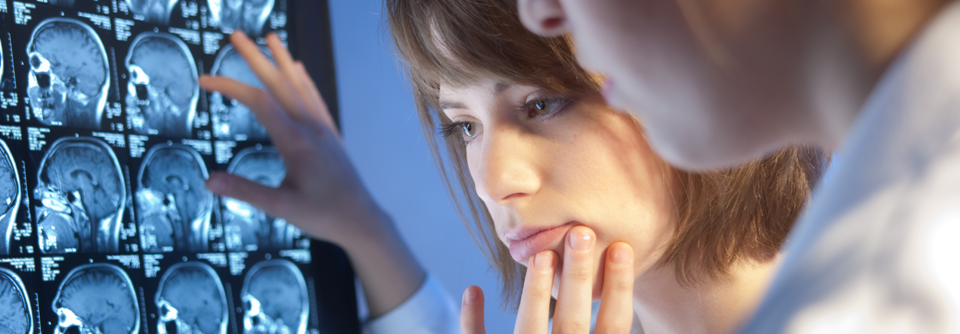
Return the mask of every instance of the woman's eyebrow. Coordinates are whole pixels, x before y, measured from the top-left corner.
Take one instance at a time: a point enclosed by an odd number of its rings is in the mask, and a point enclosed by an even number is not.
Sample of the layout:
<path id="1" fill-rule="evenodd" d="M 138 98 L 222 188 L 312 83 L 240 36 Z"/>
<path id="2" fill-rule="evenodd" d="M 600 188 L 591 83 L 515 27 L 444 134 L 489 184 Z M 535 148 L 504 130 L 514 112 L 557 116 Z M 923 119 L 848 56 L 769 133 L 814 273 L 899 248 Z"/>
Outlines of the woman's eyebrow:
<path id="1" fill-rule="evenodd" d="M 466 109 L 465 105 L 461 104 L 463 103 L 456 102 L 440 101 L 439 106 L 441 110 L 454 109 Z"/>

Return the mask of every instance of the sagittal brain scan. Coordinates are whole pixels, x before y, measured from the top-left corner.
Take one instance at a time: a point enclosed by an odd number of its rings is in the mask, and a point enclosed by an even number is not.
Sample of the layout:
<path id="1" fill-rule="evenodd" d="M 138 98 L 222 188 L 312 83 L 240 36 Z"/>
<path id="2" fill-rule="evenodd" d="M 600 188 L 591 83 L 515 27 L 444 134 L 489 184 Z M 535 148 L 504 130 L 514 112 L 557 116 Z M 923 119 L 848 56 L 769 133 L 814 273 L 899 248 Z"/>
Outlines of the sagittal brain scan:
<path id="1" fill-rule="evenodd" d="M 255 116 L 247 106 L 241 104 L 237 101 L 224 96 L 218 92 L 213 92 L 210 99 L 210 109 L 212 114 L 214 135 L 220 139 L 243 140 L 252 140 L 263 141 L 268 139 L 266 129 L 256 120 Z M 245 60 L 231 45 L 226 45 L 218 54 L 211 72 L 212 76 L 221 76 L 230 78 L 260 89 L 267 89 L 252 71 Z M 267 58 L 273 61 L 272 55 L 267 48 L 260 46 L 261 50 Z"/>
<path id="2" fill-rule="evenodd" d="M 142 250 L 147 252 L 168 251 L 174 250 L 200 252 L 206 251 L 210 232 L 210 223 L 214 202 L 214 196 L 205 186 L 205 182 L 208 177 L 207 167 L 198 152 L 187 146 L 179 144 L 159 144 L 150 149 L 143 161 L 138 175 L 139 187 L 136 195 L 138 220 L 140 224 Z"/>
<path id="3" fill-rule="evenodd" d="M 20 277 L 13 272 L 4 268 L 0 268 L 0 306 L 0 333 L 21 334 L 29 334 L 33 333 L 32 313 L 27 292 Z"/>
<path id="4" fill-rule="evenodd" d="M 146 32 L 139 35 L 132 43 L 125 62 L 129 75 L 126 100 L 128 116 L 132 119 L 131 125 L 137 132 L 145 134 L 157 134 L 166 136 L 185 137 L 190 135 L 199 95 L 198 71 L 192 54 L 184 42 L 177 37 L 167 33 Z"/>
<path id="5" fill-rule="evenodd" d="M 200 262 L 185 262 L 171 266 L 166 272 L 161 279 L 155 301 L 160 314 L 157 332 L 161 334 L 203 334 L 226 333 L 229 316 L 225 292 L 220 280 L 215 271 L 209 266 Z"/>
<path id="6" fill-rule="evenodd" d="M 51 18 L 43 21 L 34 29 L 26 50 L 30 67 L 27 90 L 33 117 L 44 124 L 93 129 L 99 129 L 110 83 L 108 57 L 101 39 L 90 26 L 78 20 L 67 18 Z"/>
<path id="7" fill-rule="evenodd" d="M 22 190 L 19 176 L 13 156 L 5 141 L 0 138 L 0 227 L 3 233 L 0 243 L 0 254 L 9 254 L 9 245 L 16 223 L 17 215 L 20 205 Z"/>
<path id="8" fill-rule="evenodd" d="M 208 4 L 211 12 L 211 20 L 215 25 L 218 24 L 224 32 L 229 33 L 235 30 L 239 30 L 251 36 L 259 36 L 263 33 L 263 28 L 274 6 L 275 0 L 208 0 Z"/>
<path id="9" fill-rule="evenodd" d="M 244 334 L 259 333 L 281 333 L 304 334 L 306 330 L 307 314 L 309 310 L 306 285 L 302 274 L 294 264 L 285 260 L 269 260 L 255 264 L 248 272 L 244 279 L 244 284 L 241 291 L 244 312 L 243 319 Z"/>
<path id="10" fill-rule="evenodd" d="M 118 250 L 121 221 L 127 195 L 126 187 L 116 155 L 103 141 L 96 138 L 84 137 L 73 138 L 69 137 L 60 139 L 53 143 L 41 161 L 34 196 L 43 204 L 36 208 L 40 250 L 45 253 L 86 252 L 114 252 Z"/>
<path id="11" fill-rule="evenodd" d="M 139 308 L 132 283 L 128 275 L 118 267 L 107 264 L 88 264 L 76 268 L 70 271 L 60 285 L 52 306 L 59 318 L 54 334 L 73 333 L 124 334 L 137 334 L 140 325 Z"/>
<path id="12" fill-rule="evenodd" d="M 226 247 L 231 250 L 255 250 L 261 248 L 284 249 L 293 247 L 295 239 L 301 236 L 302 232 L 282 219 L 268 216 L 262 211 L 246 203 L 230 198 L 222 198 Z M 279 186 L 285 176 L 285 167 L 282 158 L 273 147 L 251 147 L 241 151 L 236 155 L 228 166 L 227 172 L 243 177 L 268 186 L 275 187 Z"/>
<path id="13" fill-rule="evenodd" d="M 160 25 L 168 25 L 171 13 L 179 0 L 126 0 L 128 7 L 135 14 L 143 16 L 143 19 L 147 22 Z"/>

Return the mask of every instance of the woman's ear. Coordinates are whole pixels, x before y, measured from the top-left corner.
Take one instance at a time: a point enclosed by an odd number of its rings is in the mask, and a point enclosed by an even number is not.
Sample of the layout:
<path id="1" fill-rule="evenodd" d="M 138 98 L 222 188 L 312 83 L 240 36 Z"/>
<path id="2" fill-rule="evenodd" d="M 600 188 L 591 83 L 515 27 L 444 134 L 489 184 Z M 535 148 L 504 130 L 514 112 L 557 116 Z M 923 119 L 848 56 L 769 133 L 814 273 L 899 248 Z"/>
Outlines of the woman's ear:
<path id="1" fill-rule="evenodd" d="M 566 26 L 567 22 L 566 15 L 559 0 L 518 0 L 518 10 L 520 18 L 525 27 L 534 33 L 541 36 L 548 37 L 555 37 L 566 33 Z"/>

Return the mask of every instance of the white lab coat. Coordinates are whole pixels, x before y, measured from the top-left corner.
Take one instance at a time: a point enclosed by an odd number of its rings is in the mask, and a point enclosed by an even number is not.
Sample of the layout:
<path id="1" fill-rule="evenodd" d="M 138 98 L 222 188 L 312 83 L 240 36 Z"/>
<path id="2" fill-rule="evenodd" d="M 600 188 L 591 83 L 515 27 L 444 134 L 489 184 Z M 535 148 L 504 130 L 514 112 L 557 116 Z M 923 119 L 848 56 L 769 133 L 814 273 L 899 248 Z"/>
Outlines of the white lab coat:
<path id="1" fill-rule="evenodd" d="M 817 190 L 809 207 L 788 238 L 785 260 L 759 310 L 743 329 L 742 333 L 960 333 L 960 3 L 954 2 L 945 7 L 886 72 L 863 108 L 838 152 L 841 162 L 832 173 L 831 178 Z"/>

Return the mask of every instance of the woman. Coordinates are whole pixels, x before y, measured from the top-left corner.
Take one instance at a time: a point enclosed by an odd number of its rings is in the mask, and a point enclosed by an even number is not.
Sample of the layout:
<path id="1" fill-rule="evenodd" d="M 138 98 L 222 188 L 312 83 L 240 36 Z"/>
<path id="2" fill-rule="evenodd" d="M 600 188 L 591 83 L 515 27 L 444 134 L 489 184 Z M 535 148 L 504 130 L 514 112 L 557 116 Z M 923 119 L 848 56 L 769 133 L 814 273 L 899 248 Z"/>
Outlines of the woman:
<path id="1" fill-rule="evenodd" d="M 518 332 L 545 331 L 548 311 L 544 291 L 529 290 L 530 285 L 551 287 L 557 300 L 557 326 L 574 333 L 589 325 L 589 302 L 603 295 L 603 302 L 627 295 L 627 303 L 607 308 L 609 315 L 629 327 L 631 303 L 646 332 L 730 332 L 755 308 L 781 243 L 825 165 L 825 155 L 815 150 L 794 147 L 737 169 L 689 174 L 672 168 L 651 152 L 636 119 L 607 107 L 600 96 L 597 80 L 577 65 L 570 42 L 563 38 L 540 38 L 526 31 L 518 20 L 513 0 L 464 1 L 422 1 L 392 0 L 387 3 L 392 34 L 408 66 L 421 121 L 428 135 L 440 127 L 449 162 L 441 162 L 438 143 L 428 136 L 442 172 L 460 189 L 453 194 L 466 199 L 457 205 L 472 224 L 470 228 L 503 278 L 506 299 L 515 302 L 524 288 Z M 234 37 L 234 41 L 274 96 L 226 80 L 204 78 L 203 87 L 239 97 L 254 109 L 283 152 L 293 176 L 278 190 L 257 189 L 253 204 L 295 223 L 308 233 L 344 245 L 354 262 L 369 298 L 381 298 L 373 327 L 398 329 L 396 312 L 410 312 L 411 306 L 423 308 L 423 272 L 396 237 L 393 227 L 364 191 L 333 137 L 319 97 L 286 54 L 278 59 L 279 71 L 244 48 L 247 41 Z M 210 177 L 213 191 L 237 198 L 257 185 L 221 174 Z M 482 297 L 475 288 L 465 294 L 464 312 L 475 310 Z M 367 252 L 385 259 L 404 255 L 390 267 L 376 267 Z M 627 277 L 626 289 L 615 290 L 609 276 Z M 396 281 L 378 281 L 378 277 L 407 277 Z M 629 271 L 610 275 L 610 266 Z M 528 265 L 544 269 L 525 274 Z M 421 322 L 422 329 L 444 327 Z M 282 51 L 273 37 L 270 48 Z"/>

